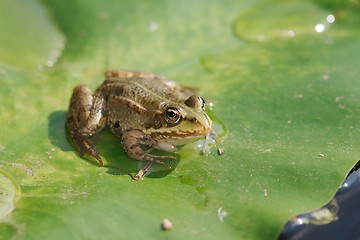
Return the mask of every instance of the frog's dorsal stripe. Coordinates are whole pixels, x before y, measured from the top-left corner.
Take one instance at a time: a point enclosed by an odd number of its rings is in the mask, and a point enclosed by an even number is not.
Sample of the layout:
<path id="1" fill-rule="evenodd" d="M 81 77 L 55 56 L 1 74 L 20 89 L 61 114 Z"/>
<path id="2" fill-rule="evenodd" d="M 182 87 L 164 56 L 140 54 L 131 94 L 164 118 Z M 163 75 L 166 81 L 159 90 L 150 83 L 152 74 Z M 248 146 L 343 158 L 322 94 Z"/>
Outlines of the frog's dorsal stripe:
<path id="1" fill-rule="evenodd" d="M 113 98 L 119 101 L 123 102 L 140 114 L 144 114 L 148 112 L 152 112 L 157 114 L 161 114 L 163 112 L 156 110 L 151 110 L 147 109 L 143 106 L 136 102 L 128 98 L 126 98 L 122 96 L 111 96 L 108 98 Z"/>

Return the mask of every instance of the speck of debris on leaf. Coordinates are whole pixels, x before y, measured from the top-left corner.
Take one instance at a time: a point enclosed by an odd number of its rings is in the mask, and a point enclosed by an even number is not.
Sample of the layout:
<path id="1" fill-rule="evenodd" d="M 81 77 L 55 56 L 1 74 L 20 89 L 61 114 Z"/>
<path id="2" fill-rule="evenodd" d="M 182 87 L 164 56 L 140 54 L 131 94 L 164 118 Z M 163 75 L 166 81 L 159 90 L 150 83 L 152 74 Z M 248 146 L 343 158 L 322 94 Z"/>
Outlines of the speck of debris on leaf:
<path id="1" fill-rule="evenodd" d="M 227 215 L 227 212 L 225 211 L 220 207 L 217 212 L 218 217 L 221 222 L 223 222 L 224 217 L 228 216 Z"/>
<path id="2" fill-rule="evenodd" d="M 163 221 L 161 226 L 162 230 L 167 231 L 172 229 L 172 223 L 169 219 L 165 218 Z"/>
<path id="3" fill-rule="evenodd" d="M 224 148 L 222 147 L 218 149 L 218 155 L 223 155 L 224 153 Z"/>

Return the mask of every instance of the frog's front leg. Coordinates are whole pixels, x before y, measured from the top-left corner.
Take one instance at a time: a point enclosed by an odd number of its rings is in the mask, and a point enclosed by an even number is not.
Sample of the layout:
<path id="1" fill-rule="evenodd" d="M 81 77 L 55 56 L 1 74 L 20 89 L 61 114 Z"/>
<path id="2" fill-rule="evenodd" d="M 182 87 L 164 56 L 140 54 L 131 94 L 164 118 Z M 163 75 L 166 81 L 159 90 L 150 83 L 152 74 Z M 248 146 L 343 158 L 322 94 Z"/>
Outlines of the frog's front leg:
<path id="1" fill-rule="evenodd" d="M 160 159 L 176 159 L 176 157 L 171 155 L 167 156 L 155 155 L 150 153 L 151 147 L 157 145 L 157 141 L 152 138 L 148 135 L 144 134 L 142 131 L 138 130 L 131 130 L 123 133 L 121 138 L 122 144 L 125 150 L 129 156 L 130 157 L 134 159 L 142 161 L 155 162 L 166 166 L 166 164 Z M 150 147 L 150 149 L 148 150 L 143 150 L 141 146 L 142 145 L 144 145 Z"/>
<path id="2" fill-rule="evenodd" d="M 81 156 L 88 155 L 95 158 L 101 166 L 103 163 L 94 144 L 90 139 L 90 137 L 96 135 L 105 125 L 106 120 L 104 116 L 105 106 L 105 95 L 95 93 L 93 96 L 92 92 L 85 86 L 82 85 L 75 87 L 71 98 L 69 110 L 67 116 L 66 124 L 70 137 L 73 141 L 78 151 Z"/>

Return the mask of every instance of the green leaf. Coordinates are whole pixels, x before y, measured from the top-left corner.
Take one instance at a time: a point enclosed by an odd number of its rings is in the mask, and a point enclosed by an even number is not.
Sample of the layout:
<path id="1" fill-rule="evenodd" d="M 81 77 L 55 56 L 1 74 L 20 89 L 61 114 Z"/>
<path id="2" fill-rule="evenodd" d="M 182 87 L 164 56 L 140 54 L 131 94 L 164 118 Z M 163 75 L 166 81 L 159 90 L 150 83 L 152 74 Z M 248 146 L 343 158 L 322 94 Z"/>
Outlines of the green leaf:
<path id="1" fill-rule="evenodd" d="M 25 1 L 27 0 L 7 1 L 8 0 L 0 2 L 0 30 L 1 34 L 0 39 L 0 58 L 2 62 L 11 65 L 18 66 L 22 68 L 31 68 L 40 67 L 44 65 L 52 66 L 59 55 L 64 45 L 64 39 L 55 26 L 48 18 L 42 6 L 35 0 Z"/>
<path id="2" fill-rule="evenodd" d="M 360 71 L 358 67 L 360 43 L 358 6 L 352 1 L 331 3 L 331 1 L 253 1 L 177 1 L 165 0 L 143 1 L 84 1 L 45 0 L 39 1 L 4 0 L 0 4 L 0 169 L 0 225 L 1 239 L 224 239 L 273 239 L 277 237 L 284 223 L 295 215 L 318 208 L 330 199 L 358 157 L 359 133 Z M 142 181 L 131 181 L 131 176 L 144 165 L 127 157 L 118 140 L 106 131 L 98 139 L 100 154 L 111 167 L 100 167 L 79 157 L 67 141 L 64 124 L 71 91 L 78 84 L 85 84 L 94 90 L 104 79 L 103 73 L 109 69 L 125 69 L 155 72 L 179 83 L 198 88 L 207 101 L 213 103 L 212 112 L 226 125 L 228 135 L 223 144 L 225 155 L 218 156 L 214 147 L 210 156 L 202 156 L 189 145 L 179 151 L 179 160 L 172 163 L 173 169 L 166 170 L 159 166 Z M 172 231 L 161 231 L 161 223 L 166 217 L 173 223 Z"/>

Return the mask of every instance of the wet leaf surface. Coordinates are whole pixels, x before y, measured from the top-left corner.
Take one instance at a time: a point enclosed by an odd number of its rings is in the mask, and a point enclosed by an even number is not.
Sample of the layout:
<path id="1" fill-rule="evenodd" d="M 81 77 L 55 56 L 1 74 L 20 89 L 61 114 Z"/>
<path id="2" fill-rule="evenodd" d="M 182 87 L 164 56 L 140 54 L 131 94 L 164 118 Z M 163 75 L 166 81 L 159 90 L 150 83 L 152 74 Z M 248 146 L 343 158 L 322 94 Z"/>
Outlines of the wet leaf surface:
<path id="1" fill-rule="evenodd" d="M 22 2 L 6 0 L 1 5 L 14 10 L 17 3 L 29 17 L 29 22 L 8 11 L 0 16 L 0 86 L 0 167 L 21 189 L 21 197 L 15 203 L 15 209 L 0 221 L 1 236 L 5 239 L 81 239 L 91 238 L 108 239 L 114 238 L 153 239 L 275 239 L 287 221 L 302 212 L 309 212 L 328 202 L 358 158 L 360 102 L 360 88 L 358 63 L 360 46 L 358 26 L 360 21 L 358 5 L 354 2 L 306 1 L 201 1 L 109 1 L 103 2 L 50 0 Z M 209 156 L 201 156 L 189 146 L 178 151 L 179 160 L 171 171 L 160 171 L 149 175 L 142 181 L 133 182 L 129 175 L 134 173 L 143 165 L 128 158 L 116 138 L 106 132 L 98 138 L 99 148 L 105 161 L 112 164 L 112 168 L 101 168 L 79 157 L 67 142 L 64 127 L 66 112 L 73 87 L 81 83 L 94 90 L 103 80 L 103 73 L 109 69 L 127 69 L 154 72 L 180 83 L 198 88 L 205 99 L 214 104 L 213 111 L 227 127 L 228 135 L 224 143 L 225 155 L 218 156 L 215 148 Z M 161 231 L 161 222 L 166 218 L 172 221 L 172 231 Z M 316 31 L 317 24 L 327 24 L 322 31 Z M 27 38 L 16 37 L 16 32 L 23 32 Z M 328 16 L 334 16 L 334 23 L 326 22 Z M 65 48 L 58 53 L 60 44 Z"/>

